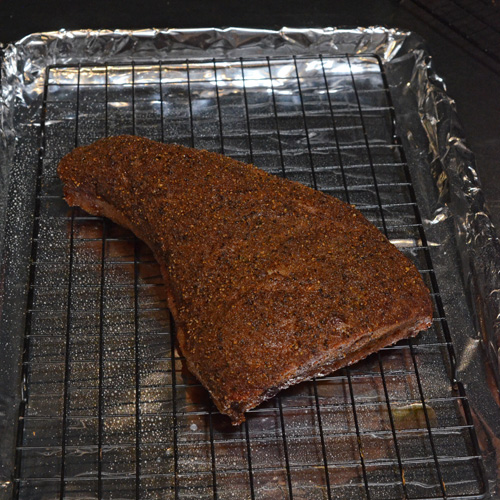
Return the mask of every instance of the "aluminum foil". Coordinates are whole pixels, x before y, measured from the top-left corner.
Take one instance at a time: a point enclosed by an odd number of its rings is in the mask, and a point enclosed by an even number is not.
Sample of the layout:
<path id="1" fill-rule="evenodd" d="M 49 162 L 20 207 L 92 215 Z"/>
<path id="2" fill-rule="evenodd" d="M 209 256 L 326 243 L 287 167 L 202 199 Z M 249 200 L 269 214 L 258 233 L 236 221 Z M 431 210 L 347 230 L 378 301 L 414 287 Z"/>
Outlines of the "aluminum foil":
<path id="1" fill-rule="evenodd" d="M 27 270 L 14 264 L 15 256 L 28 243 L 21 237 L 22 229 L 30 226 L 29 213 L 26 220 L 17 221 L 18 231 L 9 231 L 9 245 L 4 245 L 5 226 L 14 224 L 7 216 L 10 205 L 28 203 L 22 199 L 23 185 L 34 180 L 27 175 L 11 179 L 16 159 L 20 154 L 39 155 L 35 131 L 42 103 L 46 68 L 51 65 L 141 63 L 172 59 L 319 54 L 338 55 L 376 54 L 382 62 L 391 90 L 397 125 L 413 174 L 427 236 L 435 249 L 432 255 L 453 333 L 456 358 L 454 378 L 466 387 L 472 410 L 492 492 L 497 491 L 500 457 L 499 381 L 500 315 L 500 245 L 484 206 L 484 199 L 474 166 L 474 158 L 467 146 L 452 100 L 446 94 L 444 83 L 436 74 L 424 42 L 415 34 L 377 27 L 364 29 L 283 29 L 279 31 L 240 29 L 143 30 L 137 31 L 65 31 L 35 34 L 4 48 L 2 70 L 0 112 L 0 250 L 2 271 L 0 279 L 0 311 L 3 315 L 3 326 L 8 325 L 12 308 L 23 306 L 11 303 L 5 291 L 8 275 L 26 276 Z M 20 396 L 9 391 L 0 395 L 0 436 L 5 434 L 17 414 Z M 0 367 L 0 375 L 6 388 L 20 374 L 18 365 Z M 3 348 L 14 353 L 21 348 L 21 341 L 7 343 L 5 331 L 0 336 Z M 9 487 L 10 470 L 1 470 L 0 489 Z M 461 309 L 464 285 L 470 310 Z M 462 275 L 462 283 L 453 279 L 450 266 Z"/>

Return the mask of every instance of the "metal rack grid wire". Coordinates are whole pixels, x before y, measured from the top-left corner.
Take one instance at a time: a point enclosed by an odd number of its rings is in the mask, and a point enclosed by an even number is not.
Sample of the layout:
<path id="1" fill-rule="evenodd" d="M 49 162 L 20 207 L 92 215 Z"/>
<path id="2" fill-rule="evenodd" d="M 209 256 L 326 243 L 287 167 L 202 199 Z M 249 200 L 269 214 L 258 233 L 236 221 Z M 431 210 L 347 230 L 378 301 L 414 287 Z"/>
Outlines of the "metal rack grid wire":
<path id="1" fill-rule="evenodd" d="M 404 150 L 395 132 L 395 114 L 382 66 L 376 56 L 316 57 L 175 61 L 109 66 L 55 66 L 47 69 L 39 139 L 40 150 L 23 366 L 24 391 L 16 451 L 15 498 L 236 498 L 241 499 L 424 498 L 484 498 L 486 489 L 470 412 L 462 386 L 454 381 L 454 353 Z M 134 235 L 105 220 L 66 206 L 56 171 L 58 160 L 73 148 L 103 136 L 130 133 L 220 152 L 331 194 L 355 205 L 405 253 L 415 261 L 432 293 L 435 314 L 432 328 L 415 339 L 392 346 L 351 367 L 289 389 L 249 413 L 246 423 L 236 428 L 217 412 L 205 391 L 187 370 L 175 345 L 175 329 L 167 308 L 159 269 L 150 252 Z"/>
<path id="2" fill-rule="evenodd" d="M 442 23 L 483 52 L 496 62 L 500 62 L 500 8 L 496 2 L 489 0 L 441 0 L 437 1 L 427 0 L 410 0 L 422 8 Z"/>

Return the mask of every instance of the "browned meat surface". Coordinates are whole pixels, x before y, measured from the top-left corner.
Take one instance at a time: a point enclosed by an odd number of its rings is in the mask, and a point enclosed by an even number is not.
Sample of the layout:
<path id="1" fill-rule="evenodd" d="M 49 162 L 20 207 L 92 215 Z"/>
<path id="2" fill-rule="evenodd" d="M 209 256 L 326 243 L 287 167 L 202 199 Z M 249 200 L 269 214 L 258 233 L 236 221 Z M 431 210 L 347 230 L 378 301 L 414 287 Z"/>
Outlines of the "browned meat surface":
<path id="1" fill-rule="evenodd" d="M 161 267 L 167 290 L 169 306 L 176 322 L 178 341 L 189 368 L 209 391 L 217 407 L 237 424 L 244 420 L 244 413 L 288 386 L 350 364 L 381 348 L 430 327 L 432 314 L 429 293 L 414 265 L 352 206 L 302 185 L 270 175 L 259 169 L 218 154 L 174 145 L 165 145 L 139 137 L 121 136 L 100 140 L 89 146 L 77 148 L 61 160 L 59 168 L 67 203 L 81 207 L 92 214 L 103 215 L 130 229 L 150 246 Z"/>

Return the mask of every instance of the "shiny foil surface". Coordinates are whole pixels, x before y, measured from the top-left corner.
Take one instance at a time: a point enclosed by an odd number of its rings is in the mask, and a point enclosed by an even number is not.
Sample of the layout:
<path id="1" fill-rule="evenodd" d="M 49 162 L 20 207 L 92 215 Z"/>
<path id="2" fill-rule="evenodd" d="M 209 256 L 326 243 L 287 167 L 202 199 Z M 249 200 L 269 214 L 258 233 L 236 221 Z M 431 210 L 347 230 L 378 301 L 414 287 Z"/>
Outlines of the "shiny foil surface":
<path id="1" fill-rule="evenodd" d="M 364 480 L 357 491 L 346 487 L 356 476 L 337 455 L 324 457 L 330 416 L 335 436 L 343 433 L 331 407 L 318 419 L 327 481 L 305 472 L 308 451 L 294 459 L 293 445 L 307 419 L 298 409 L 307 398 L 300 391 L 291 395 L 294 405 L 286 413 L 287 394 L 279 402 L 280 423 L 266 407 L 232 443 L 223 425 L 212 427 L 212 411 L 197 413 L 185 408 L 177 420 L 147 422 L 147 415 L 154 414 L 153 399 L 141 407 L 139 394 L 145 396 L 158 379 L 167 350 L 160 338 L 142 339 L 159 366 L 148 366 L 134 392 L 138 409 L 131 424 L 135 438 L 135 481 L 127 482 L 134 471 L 102 463 L 88 443 L 70 442 L 68 417 L 62 414 L 63 450 L 97 463 L 78 473 L 90 484 L 96 478 L 96 489 L 71 490 L 58 471 L 69 475 L 70 466 L 53 445 L 26 445 L 28 430 L 22 419 L 30 414 L 35 397 L 32 358 L 36 353 L 33 312 L 51 302 L 64 302 L 68 284 L 63 271 L 49 268 L 38 289 L 32 263 L 43 254 L 44 234 L 66 238 L 68 226 L 44 228 L 52 216 L 67 212 L 60 199 L 60 186 L 46 184 L 44 173 L 55 174 L 56 159 L 75 145 L 62 124 L 71 123 L 80 112 L 79 134 L 82 142 L 124 131 L 218 151 L 257 165 L 279 176 L 282 170 L 295 179 L 341 197 L 343 181 L 350 202 L 356 204 L 381 229 L 396 227 L 402 217 L 396 192 L 384 192 L 384 183 L 409 192 L 419 214 L 407 217 L 422 227 L 426 238 L 396 229 L 388 235 L 394 244 L 418 258 L 418 247 L 426 247 L 433 266 L 427 277 L 447 320 L 442 339 L 425 338 L 410 348 L 419 388 L 437 399 L 449 391 L 476 428 L 470 442 L 479 449 L 490 492 L 498 494 L 500 439 L 499 387 L 500 311 L 500 246 L 485 207 L 472 153 L 468 148 L 452 101 L 435 70 L 425 42 L 416 34 L 378 27 L 351 29 L 283 29 L 279 31 L 227 28 L 35 33 L 3 49 L 0 110 L 0 413 L 0 498 L 50 498 L 54 495 L 95 498 L 103 493 L 103 479 L 109 472 L 133 497 L 166 498 L 180 490 L 186 498 L 212 496 L 216 482 L 221 499 L 232 480 L 235 498 L 328 498 L 333 490 L 341 496 L 373 487 L 371 497 L 422 496 L 422 491 L 408 489 L 405 457 L 397 452 L 403 490 L 383 489 L 388 480 L 379 471 L 370 479 L 370 468 L 384 467 L 380 457 L 360 459 Z M 307 123 L 306 114 L 322 116 L 310 94 L 334 113 L 359 107 L 363 132 L 358 136 L 352 131 L 360 127 L 347 121 L 333 134 Z M 42 350 L 55 368 L 62 366 L 62 412 L 72 408 L 66 380 L 74 374 L 66 355 L 73 338 L 61 336 L 58 355 Z M 113 465 L 127 462 L 127 444 L 105 445 L 106 431 L 118 433 L 125 420 L 116 419 L 98 429 L 98 450 L 107 452 Z M 387 162 L 377 148 L 388 145 L 399 153 L 395 166 L 404 165 L 405 176 L 397 182 L 385 172 L 369 187 L 374 169 Z M 437 443 L 441 423 L 438 410 L 423 410 L 435 458 L 454 457 L 453 447 Z M 349 145 L 340 169 L 320 177 L 330 143 L 344 134 Z M 209 422 L 212 459 L 211 488 L 204 483 L 205 473 L 194 442 Z M 411 402 L 392 412 L 391 429 L 408 431 L 411 414 L 419 425 L 424 418 Z M 413 351 L 440 343 L 447 374 L 436 375 L 443 362 L 416 358 Z M 284 458 L 265 455 L 259 463 L 259 450 L 273 443 L 272 426 L 277 425 Z M 79 226 L 70 226 L 90 241 L 103 230 L 97 221 Z M 175 428 L 192 433 L 191 438 L 170 447 L 161 443 Z M 137 360 L 139 343 L 121 336 L 115 347 L 117 354 L 131 348 Z M 33 471 L 28 466 L 37 456 L 54 457 L 55 466 Z M 305 134 L 296 138 L 286 126 L 303 115 Z M 70 266 L 86 263 L 91 269 L 96 249 L 88 248 Z M 116 245 L 115 255 L 141 256 L 140 248 Z M 180 361 L 173 352 L 162 377 L 173 377 Z M 192 461 L 185 484 L 181 470 L 183 445 Z M 357 147 L 370 151 L 365 161 L 373 171 L 358 169 Z M 333 396 L 314 385 L 315 408 Z M 225 462 L 241 441 L 249 457 L 232 456 L 232 469 Z M 46 493 L 35 496 L 31 485 L 49 478 Z M 458 482 L 443 478 L 436 498 Z M 361 381 L 371 365 L 369 361 L 353 371 Z M 317 173 L 304 173 L 310 158 L 317 158 Z M 273 460 L 285 460 L 283 478 L 273 468 Z M 366 387 L 352 385 L 350 371 L 343 379 L 367 398 Z M 263 118 L 276 121 L 279 152 L 275 137 Z M 143 277 L 147 284 L 158 284 L 154 268 Z M 106 124 L 99 116 L 98 95 L 105 102 Z M 382 216 L 372 207 L 375 194 L 379 204 L 388 204 Z M 68 251 L 53 241 L 46 255 Z M 120 267 L 110 273 L 118 282 L 125 279 Z M 108 303 L 124 306 L 126 293 Z M 338 484 L 333 480 L 331 464 L 337 464 Z M 128 406 L 126 390 L 118 413 Z M 99 400 L 106 395 L 101 381 L 98 385 Z M 78 95 L 76 108 L 64 105 Z M 218 113 L 221 125 L 214 124 L 211 113 Z M 398 386 L 383 382 L 389 394 Z M 157 485 L 155 474 L 169 480 Z M 195 403 L 189 393 L 182 404 Z M 94 274 L 107 280 L 101 267 Z M 156 304 L 157 298 L 150 295 L 147 303 Z M 250 112 L 262 113 L 252 122 Z M 377 446 L 365 444 L 366 454 Z M 47 374 L 44 383 L 56 385 Z M 469 494 L 482 496 L 480 487 Z M 71 302 L 77 304 L 76 285 Z M 159 466 L 170 461 L 174 469 Z M 259 133 L 252 137 L 252 127 L 258 127 Z M 90 274 L 85 284 L 94 287 Z M 99 407 L 99 422 L 106 411 Z M 274 108 L 274 116 L 261 110 Z M 121 126 L 128 116 L 132 125 Z M 34 196 L 35 185 L 43 197 Z M 154 357 L 155 348 L 165 356 Z M 246 109 L 248 120 L 239 119 Z"/>

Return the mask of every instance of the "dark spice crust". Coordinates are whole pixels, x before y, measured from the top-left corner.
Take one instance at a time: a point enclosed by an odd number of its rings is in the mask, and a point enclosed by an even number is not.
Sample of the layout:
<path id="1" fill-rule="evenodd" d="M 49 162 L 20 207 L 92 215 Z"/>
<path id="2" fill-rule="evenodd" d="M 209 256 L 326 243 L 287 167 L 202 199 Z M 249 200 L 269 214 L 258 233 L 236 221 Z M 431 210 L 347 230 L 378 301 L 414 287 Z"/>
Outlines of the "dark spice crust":
<path id="1" fill-rule="evenodd" d="M 92 213 L 106 216 L 132 230 L 151 247 L 160 265 L 167 286 L 168 302 L 176 322 L 179 344 L 190 369 L 210 392 L 218 408 L 236 423 L 244 421 L 243 412 L 252 408 L 284 387 L 333 370 L 363 358 L 378 349 L 431 326 L 432 311 L 429 293 L 414 265 L 353 207 L 334 198 L 299 184 L 270 175 L 259 169 L 218 154 L 174 145 L 165 145 L 140 137 L 120 136 L 100 140 L 89 146 L 77 148 L 61 160 L 58 171 L 63 182 L 66 200 Z"/>

